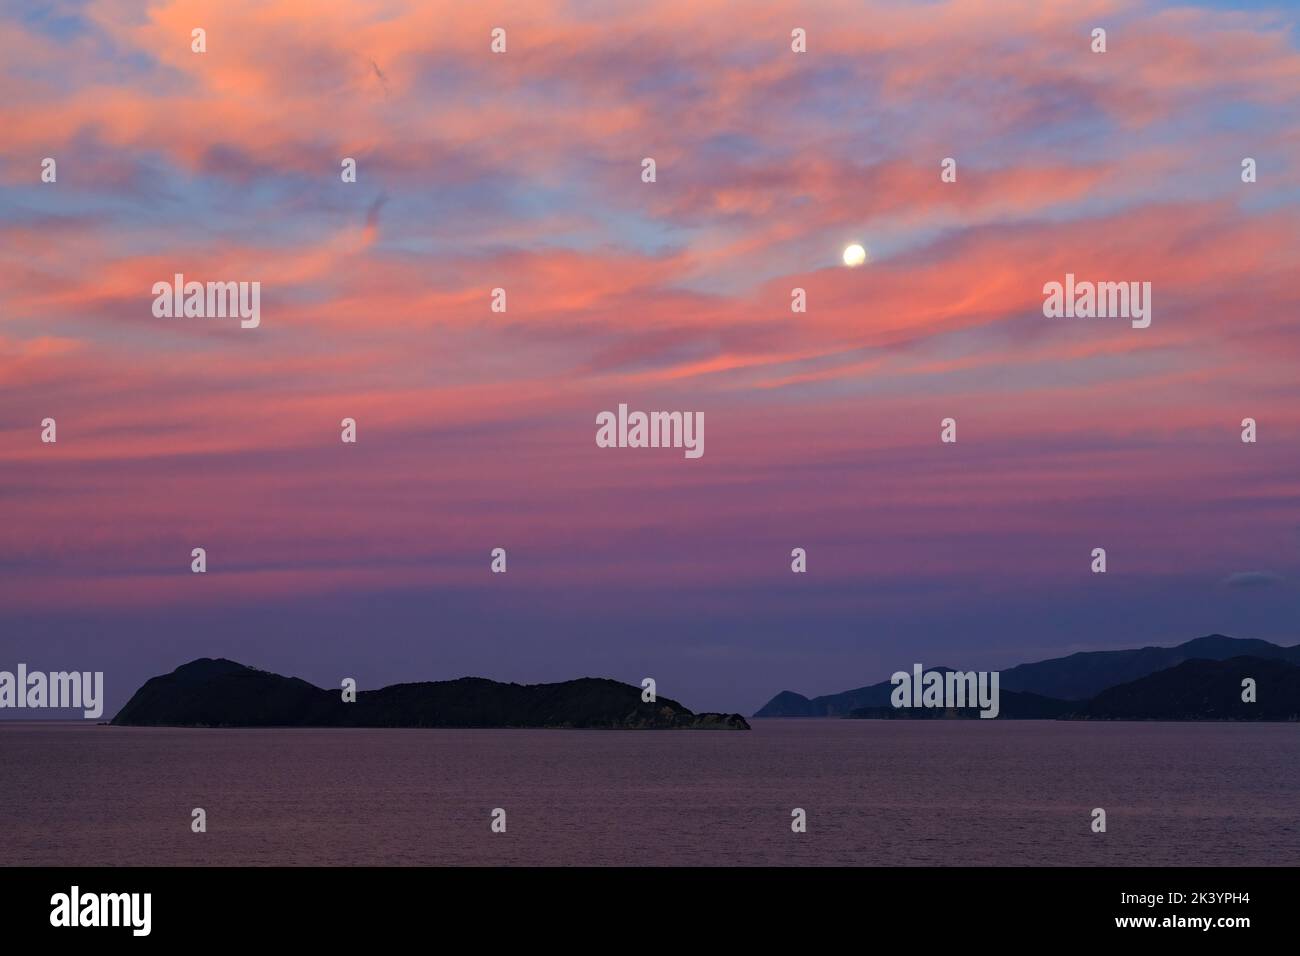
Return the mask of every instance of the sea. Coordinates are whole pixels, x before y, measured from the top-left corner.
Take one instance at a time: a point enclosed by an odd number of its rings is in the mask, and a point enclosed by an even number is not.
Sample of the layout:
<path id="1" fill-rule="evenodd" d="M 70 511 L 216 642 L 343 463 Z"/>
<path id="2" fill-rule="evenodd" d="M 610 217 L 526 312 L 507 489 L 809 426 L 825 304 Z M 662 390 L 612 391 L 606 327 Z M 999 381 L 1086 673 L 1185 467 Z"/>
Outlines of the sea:
<path id="1" fill-rule="evenodd" d="M 621 865 L 625 866 L 1300 865 L 1300 725 L 1296 724 L 754 719 L 750 732 L 692 731 L 265 729 L 160 729 L 52 722 L 0 722 L 0 865 Z M 207 832 L 193 832 L 194 810 L 203 809 Z M 1096 809 L 1105 810 L 1105 832 L 1095 832 Z M 806 830 L 794 830 L 801 809 Z"/>

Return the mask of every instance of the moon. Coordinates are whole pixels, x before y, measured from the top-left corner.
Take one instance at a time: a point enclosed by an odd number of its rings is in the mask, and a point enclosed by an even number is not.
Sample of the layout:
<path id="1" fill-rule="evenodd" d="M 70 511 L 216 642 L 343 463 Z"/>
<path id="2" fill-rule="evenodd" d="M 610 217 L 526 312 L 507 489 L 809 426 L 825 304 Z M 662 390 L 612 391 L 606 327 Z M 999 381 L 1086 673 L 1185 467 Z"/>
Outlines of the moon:
<path id="1" fill-rule="evenodd" d="M 846 247 L 843 252 L 843 261 L 846 266 L 853 267 L 861 265 L 866 261 L 867 257 L 866 251 L 862 245 L 854 243 Z"/>

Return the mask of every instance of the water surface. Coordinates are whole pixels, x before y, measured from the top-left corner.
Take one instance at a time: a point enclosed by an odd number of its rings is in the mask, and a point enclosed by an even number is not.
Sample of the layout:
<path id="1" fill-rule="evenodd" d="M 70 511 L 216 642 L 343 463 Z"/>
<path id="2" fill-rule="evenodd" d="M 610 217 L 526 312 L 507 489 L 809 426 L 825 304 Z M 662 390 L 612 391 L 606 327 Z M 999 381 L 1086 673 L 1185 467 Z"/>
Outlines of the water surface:
<path id="1" fill-rule="evenodd" d="M 758 720 L 750 733 L 699 731 L 397 730 L 341 729 L 230 730 L 129 728 L 55 723 L 0 723 L 0 863 L 68 865 L 129 864 L 741 864 L 951 865 L 956 864 L 1300 864 L 1300 727 L 1290 724 Z M 1094 835 L 1089 826 L 1093 807 L 1106 808 L 1109 832 Z M 507 810 L 507 833 L 490 833 L 490 813 L 498 806 Z M 206 809 L 208 833 L 191 833 L 191 809 Z M 791 833 L 791 809 L 807 810 L 808 832 Z"/>

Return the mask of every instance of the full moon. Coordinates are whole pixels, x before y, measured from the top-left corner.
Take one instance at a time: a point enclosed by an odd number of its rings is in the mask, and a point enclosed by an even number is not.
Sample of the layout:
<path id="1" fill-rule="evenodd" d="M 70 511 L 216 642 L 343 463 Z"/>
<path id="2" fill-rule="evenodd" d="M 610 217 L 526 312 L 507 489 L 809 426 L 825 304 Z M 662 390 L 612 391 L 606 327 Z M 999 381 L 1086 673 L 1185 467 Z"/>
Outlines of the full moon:
<path id="1" fill-rule="evenodd" d="M 859 244 L 851 244 L 843 250 L 843 261 L 846 266 L 853 267 L 861 265 L 865 262 L 867 257 L 866 252 L 863 246 Z"/>

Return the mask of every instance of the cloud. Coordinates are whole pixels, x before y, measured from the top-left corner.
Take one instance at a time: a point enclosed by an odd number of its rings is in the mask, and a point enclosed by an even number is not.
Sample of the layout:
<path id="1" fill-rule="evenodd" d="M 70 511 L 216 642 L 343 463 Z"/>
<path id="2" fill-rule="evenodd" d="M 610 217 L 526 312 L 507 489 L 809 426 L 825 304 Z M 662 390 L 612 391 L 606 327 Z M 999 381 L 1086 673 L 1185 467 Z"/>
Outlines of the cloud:
<path id="1" fill-rule="evenodd" d="M 1113 3 L 1112 53 L 1086 52 L 1093 12 L 1014 0 L 993 16 L 976 0 L 925 5 L 754 1 L 741 24 L 691 0 L 642 5 L 529 3 L 511 15 L 509 55 L 488 52 L 496 13 L 466 3 L 90 2 L 74 35 L 49 35 L 13 19 L 0 23 L 0 66 L 11 94 L 0 106 L 0 498 L 7 502 L 0 603 L 17 607 L 71 599 L 136 606 L 248 595 L 480 585 L 484 535 L 547 558 L 518 564 L 557 593 L 574 580 L 685 588 L 771 581 L 797 534 L 824 580 L 962 581 L 979 595 L 1027 577 L 1034 594 L 1068 593 L 1096 536 L 1139 584 L 1176 566 L 1203 582 L 1224 559 L 1299 574 L 1293 541 L 1275 542 L 1300 493 L 1292 458 L 1300 436 L 1300 294 L 1292 278 L 1300 250 L 1300 58 L 1280 16 Z M 592 416 L 620 403 L 706 412 L 709 452 L 687 471 L 679 458 L 597 453 Z M 213 322 L 153 319 L 150 286 L 178 272 L 200 279 L 262 281 L 262 326 L 254 333 Z M 1041 286 L 1064 275 L 1153 282 L 1154 325 L 1043 319 Z M 201 538 L 217 566 L 206 592 L 176 586 L 176 558 Z M 848 240 L 867 244 L 874 264 L 851 272 L 836 265 Z M 1260 420 L 1260 443 L 1242 447 L 1236 425 L 1245 414 Z M 1237 169 L 1246 150 L 1260 160 L 1261 181 L 1242 185 Z M 795 14 L 809 31 L 808 55 L 788 51 Z M 939 447 L 938 420 L 958 417 L 960 444 Z M 58 446 L 33 441 L 45 415 L 59 418 Z M 357 417 L 361 442 L 344 449 L 336 423 Z M 59 158 L 58 185 L 36 181 L 45 155 Z M 189 30 L 207 27 L 209 53 L 190 53 Z M 958 158 L 958 182 L 940 183 L 939 160 Z M 341 157 L 358 159 L 358 183 L 340 182 Z M 644 155 L 657 158 L 659 182 L 639 182 Z M 488 311 L 494 287 L 508 290 L 508 313 Z M 789 311 L 794 286 L 808 291 L 808 313 Z M 1205 538 L 1231 543 L 1203 555 Z"/>
<path id="2" fill-rule="evenodd" d="M 1246 572 L 1236 572 L 1223 579 L 1219 584 L 1229 588 L 1245 588 L 1249 589 L 1271 587 L 1282 583 L 1285 579 L 1280 575 L 1267 571 L 1250 571 Z"/>

